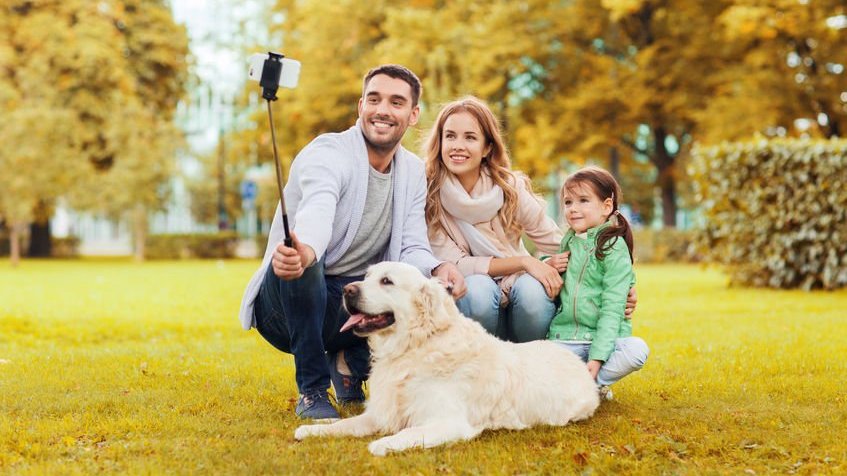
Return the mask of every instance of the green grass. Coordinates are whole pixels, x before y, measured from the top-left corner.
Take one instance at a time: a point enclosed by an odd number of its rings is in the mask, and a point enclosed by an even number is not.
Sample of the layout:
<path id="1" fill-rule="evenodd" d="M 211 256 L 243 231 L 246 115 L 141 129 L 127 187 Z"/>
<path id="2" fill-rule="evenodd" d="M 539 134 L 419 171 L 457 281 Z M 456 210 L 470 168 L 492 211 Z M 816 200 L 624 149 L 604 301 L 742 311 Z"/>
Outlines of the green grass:
<path id="1" fill-rule="evenodd" d="M 291 474 L 296 472 L 350 474 L 450 473 L 489 474 L 540 473 L 629 474 L 761 474 L 766 473 L 835 474 L 847 472 L 847 408 L 844 385 L 847 380 L 847 291 L 816 293 L 731 289 L 718 271 L 691 266 L 638 266 L 640 303 L 635 318 L 636 334 L 645 338 L 653 351 L 646 368 L 615 386 L 615 401 L 604 403 L 591 420 L 562 428 L 543 427 L 525 431 L 488 431 L 472 442 L 376 459 L 366 451 L 368 439 L 294 440 L 292 434 L 299 422 L 293 415 L 296 393 L 291 359 L 265 343 L 257 333 L 241 331 L 236 316 L 243 287 L 258 263 L 253 261 L 152 262 L 138 265 L 124 260 L 78 261 L 24 261 L 17 270 L 0 263 L 0 472 L 20 474 L 139 473 Z"/>

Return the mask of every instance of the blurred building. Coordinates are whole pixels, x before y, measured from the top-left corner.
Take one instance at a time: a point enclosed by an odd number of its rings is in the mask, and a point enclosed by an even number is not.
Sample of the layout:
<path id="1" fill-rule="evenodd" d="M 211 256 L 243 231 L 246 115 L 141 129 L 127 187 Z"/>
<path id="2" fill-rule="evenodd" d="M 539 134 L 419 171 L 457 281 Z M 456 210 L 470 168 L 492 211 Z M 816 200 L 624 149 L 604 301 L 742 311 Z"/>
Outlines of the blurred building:
<path id="1" fill-rule="evenodd" d="M 201 173 L 201 165 L 197 157 L 213 153 L 217 146 L 221 132 L 231 126 L 232 104 L 221 92 L 204 83 L 191 88 L 187 96 L 178 106 L 175 119 L 178 126 L 185 132 L 188 145 L 187 151 L 174 157 L 177 173 L 170 179 L 171 196 L 164 211 L 152 212 L 149 217 L 149 234 L 212 232 L 216 230 L 217 226 L 199 224 L 192 218 L 190 197 L 185 180 Z M 115 220 L 100 214 L 76 212 L 60 202 L 51 223 L 51 232 L 54 237 L 74 236 L 80 239 L 80 255 L 102 255 L 111 256 L 132 254 L 131 226 L 126 219 Z"/>

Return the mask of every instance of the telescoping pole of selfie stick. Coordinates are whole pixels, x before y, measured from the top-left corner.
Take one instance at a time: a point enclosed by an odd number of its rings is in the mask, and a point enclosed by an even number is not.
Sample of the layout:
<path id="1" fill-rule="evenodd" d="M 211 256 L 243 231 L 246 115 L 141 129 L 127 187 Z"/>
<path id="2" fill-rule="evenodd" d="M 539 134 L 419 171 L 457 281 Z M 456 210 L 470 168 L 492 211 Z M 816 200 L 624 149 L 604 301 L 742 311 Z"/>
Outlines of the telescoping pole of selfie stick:
<path id="1" fill-rule="evenodd" d="M 278 156 L 272 110 L 271 102 L 278 99 L 276 95 L 278 88 L 283 66 L 281 61 L 284 56 L 280 54 L 269 52 L 269 57 L 264 62 L 260 84 L 263 90 L 262 97 L 266 100 L 273 148 L 278 189 L 280 200 L 280 205 L 283 222 L 284 238 L 284 245 L 288 247 L 292 247 L 284 196 L 284 189 L 281 164 Z"/>

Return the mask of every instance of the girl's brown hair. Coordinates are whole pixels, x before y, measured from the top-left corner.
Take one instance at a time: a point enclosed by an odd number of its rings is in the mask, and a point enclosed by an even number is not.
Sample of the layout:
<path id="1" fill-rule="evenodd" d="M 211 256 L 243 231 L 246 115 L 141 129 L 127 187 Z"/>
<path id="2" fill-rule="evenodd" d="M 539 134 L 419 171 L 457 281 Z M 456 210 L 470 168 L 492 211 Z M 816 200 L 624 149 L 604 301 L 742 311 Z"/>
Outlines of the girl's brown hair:
<path id="1" fill-rule="evenodd" d="M 606 218 L 612 222 L 610 226 L 602 230 L 597 237 L 596 256 L 600 260 L 604 259 L 605 255 L 613 245 L 617 237 L 623 237 L 629 250 L 631 262 L 633 261 L 634 249 L 633 236 L 631 226 L 619 210 L 619 206 L 622 196 L 621 188 L 610 172 L 595 166 L 589 166 L 579 170 L 567 177 L 560 192 L 560 198 L 564 197 L 566 191 L 576 194 L 576 189 L 581 186 L 588 186 L 603 202 L 607 199 L 612 199 L 612 213 Z"/>
<path id="2" fill-rule="evenodd" d="M 527 176 L 512 171 L 510 159 L 504 143 L 498 122 L 493 113 L 485 102 L 473 96 L 468 96 L 447 104 L 440 111 L 425 143 L 424 152 L 426 159 L 426 175 L 428 186 L 425 212 L 427 225 L 431 232 L 443 228 L 441 221 L 445 213 L 440 200 L 440 188 L 450 173 L 444 165 L 441 152 L 444 124 L 451 115 L 465 111 L 475 118 L 485 138 L 487 144 L 491 146 L 490 152 L 482 161 L 481 168 L 488 171 L 493 180 L 504 192 L 504 204 L 499 211 L 498 215 L 507 233 L 518 236 L 522 233 L 522 228 L 517 221 L 518 194 L 517 181 L 522 180 L 531 193 L 531 184 Z"/>

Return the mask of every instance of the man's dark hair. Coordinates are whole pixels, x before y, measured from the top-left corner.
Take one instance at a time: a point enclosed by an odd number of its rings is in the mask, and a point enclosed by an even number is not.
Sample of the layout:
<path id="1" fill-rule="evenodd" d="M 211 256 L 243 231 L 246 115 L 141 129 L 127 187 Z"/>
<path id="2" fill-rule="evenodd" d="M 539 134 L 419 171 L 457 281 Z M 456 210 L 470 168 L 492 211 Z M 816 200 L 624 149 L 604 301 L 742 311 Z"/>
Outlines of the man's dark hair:
<path id="1" fill-rule="evenodd" d="M 421 93 L 422 87 L 419 78 L 410 70 L 402 65 L 394 64 L 385 64 L 372 69 L 365 75 L 363 82 L 363 96 L 367 88 L 369 82 L 375 75 L 383 74 L 392 78 L 402 80 L 410 85 L 412 92 L 412 106 L 417 106 Z"/>

